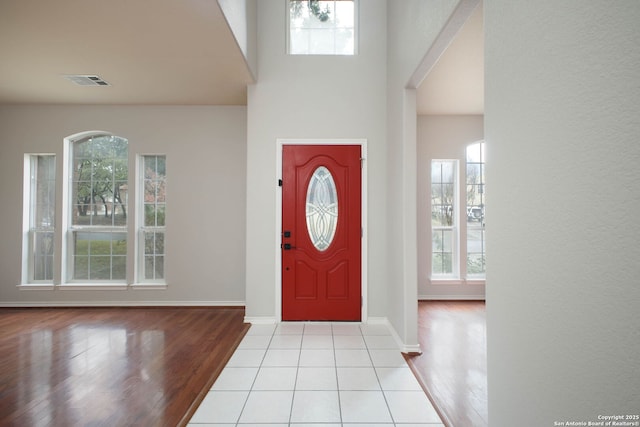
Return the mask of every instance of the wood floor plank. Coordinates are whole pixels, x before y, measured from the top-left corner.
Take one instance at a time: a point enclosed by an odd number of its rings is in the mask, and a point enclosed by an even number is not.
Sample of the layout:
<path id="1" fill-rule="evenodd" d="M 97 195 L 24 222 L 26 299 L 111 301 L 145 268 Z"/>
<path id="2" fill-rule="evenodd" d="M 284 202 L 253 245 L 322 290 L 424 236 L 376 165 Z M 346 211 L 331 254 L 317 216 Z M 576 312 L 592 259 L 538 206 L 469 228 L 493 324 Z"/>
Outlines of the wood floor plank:
<path id="1" fill-rule="evenodd" d="M 0 426 L 184 426 L 217 377 L 250 326 L 243 323 L 244 309 L 234 308 L 88 308 L 0 309 Z"/>
<path id="2" fill-rule="evenodd" d="M 420 301 L 418 312 L 419 323 L 418 332 L 422 354 L 404 356 L 448 427 L 487 427 L 486 317 L 484 301 Z"/>

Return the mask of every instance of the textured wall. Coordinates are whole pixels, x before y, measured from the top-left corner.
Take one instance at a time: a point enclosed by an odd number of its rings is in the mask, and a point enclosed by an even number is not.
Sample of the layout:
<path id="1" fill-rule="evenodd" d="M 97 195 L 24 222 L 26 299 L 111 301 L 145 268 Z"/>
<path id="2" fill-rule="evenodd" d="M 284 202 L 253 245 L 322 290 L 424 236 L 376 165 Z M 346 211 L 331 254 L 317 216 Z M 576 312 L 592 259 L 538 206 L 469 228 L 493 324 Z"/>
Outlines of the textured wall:
<path id="1" fill-rule="evenodd" d="M 485 134 L 490 165 L 486 176 L 492 192 L 486 232 L 492 237 L 488 249 L 487 310 L 489 394 L 489 425 L 494 426 L 549 426 L 555 421 L 597 421 L 597 415 L 638 414 L 640 407 L 640 323 L 639 319 L 640 235 L 637 214 L 640 204 L 640 143 L 640 80 L 640 3 L 632 0 L 611 2 L 587 1 L 527 1 L 495 0 L 485 2 L 485 41 L 486 87 Z"/>

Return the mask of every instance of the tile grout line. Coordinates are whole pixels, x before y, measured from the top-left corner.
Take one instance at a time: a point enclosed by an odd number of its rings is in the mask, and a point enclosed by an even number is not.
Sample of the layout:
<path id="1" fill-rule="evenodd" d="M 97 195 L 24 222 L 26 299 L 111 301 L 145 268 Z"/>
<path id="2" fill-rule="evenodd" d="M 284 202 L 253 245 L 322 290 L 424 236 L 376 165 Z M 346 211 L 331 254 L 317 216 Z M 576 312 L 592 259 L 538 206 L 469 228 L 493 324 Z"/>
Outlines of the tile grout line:
<path id="1" fill-rule="evenodd" d="M 344 422 L 342 414 L 341 396 L 340 391 L 340 385 L 337 370 L 337 360 L 335 344 L 335 337 L 333 328 L 333 324 L 331 324 L 331 333 L 333 349 L 334 365 L 334 369 L 336 381 L 336 389 L 338 397 L 338 405 L 340 420 L 340 426 L 342 426 Z"/>
<path id="2" fill-rule="evenodd" d="M 306 326 L 307 325 L 303 324 L 302 331 L 300 346 L 298 353 L 298 357 L 296 365 L 296 374 L 293 386 L 292 399 L 289 414 L 289 420 L 286 426 L 291 426 L 292 421 L 293 409 L 296 395 L 297 387 L 297 381 L 299 373 L 300 367 L 300 362 L 302 355 L 302 344 L 304 340 Z"/>
<path id="3" fill-rule="evenodd" d="M 249 397 L 254 387 L 261 370 L 263 362 L 266 357 L 267 352 L 271 344 L 271 342 L 275 333 L 275 328 L 271 335 L 271 337 L 260 362 L 254 378 L 249 389 L 247 396 L 244 402 L 241 410 L 235 423 L 236 427 L 240 424 L 240 420 L 243 414 L 247 404 Z"/>
<path id="4" fill-rule="evenodd" d="M 363 338 L 367 352 L 371 361 L 371 362 L 376 379 L 386 405 L 392 424 L 396 427 L 396 424 L 388 402 L 386 394 L 382 386 L 375 364 L 371 355 L 370 349 L 366 339 L 365 339 L 363 333 Z"/>

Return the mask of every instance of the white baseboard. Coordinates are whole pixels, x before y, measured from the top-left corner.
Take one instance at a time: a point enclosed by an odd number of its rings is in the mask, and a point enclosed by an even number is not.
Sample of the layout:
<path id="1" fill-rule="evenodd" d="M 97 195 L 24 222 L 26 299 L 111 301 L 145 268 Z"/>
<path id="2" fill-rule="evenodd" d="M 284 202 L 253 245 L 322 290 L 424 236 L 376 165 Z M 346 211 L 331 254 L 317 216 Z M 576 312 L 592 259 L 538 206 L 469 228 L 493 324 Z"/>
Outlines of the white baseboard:
<path id="1" fill-rule="evenodd" d="M 417 300 L 476 300 L 481 301 L 485 300 L 485 295 L 463 295 L 453 294 L 451 295 L 419 295 Z"/>
<path id="2" fill-rule="evenodd" d="M 404 343 L 395 329 L 390 322 L 387 317 L 369 317 L 367 323 L 367 324 L 384 325 L 390 332 L 394 340 L 398 346 L 399 351 L 403 353 L 422 353 L 420 346 L 417 344 L 409 345 Z"/>
<path id="3" fill-rule="evenodd" d="M 49 307 L 53 308 L 62 307 L 222 307 L 226 306 L 233 307 L 245 307 L 245 301 L 98 301 L 47 301 L 35 302 L 31 301 L 27 302 L 18 301 L 16 302 L 0 302 L 0 307 L 10 308 Z"/>
<path id="4" fill-rule="evenodd" d="M 366 324 L 379 324 L 384 325 L 389 327 L 391 325 L 386 317 L 368 317 L 367 320 Z"/>
<path id="5" fill-rule="evenodd" d="M 265 316 L 245 316 L 244 321 L 245 323 L 258 324 L 273 324 L 277 323 L 276 319 L 275 317 Z"/>

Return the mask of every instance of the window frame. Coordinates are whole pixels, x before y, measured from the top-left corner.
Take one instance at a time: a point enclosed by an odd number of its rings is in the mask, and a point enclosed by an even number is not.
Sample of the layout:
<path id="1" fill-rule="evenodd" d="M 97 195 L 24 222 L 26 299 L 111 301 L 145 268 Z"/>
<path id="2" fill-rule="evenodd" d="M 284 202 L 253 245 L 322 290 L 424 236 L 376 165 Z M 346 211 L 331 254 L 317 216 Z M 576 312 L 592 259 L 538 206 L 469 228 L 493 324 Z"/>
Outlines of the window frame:
<path id="1" fill-rule="evenodd" d="M 144 221 L 140 222 L 140 212 L 144 212 L 144 173 L 140 173 L 139 161 L 144 161 L 145 156 L 163 156 L 166 165 L 168 157 L 165 153 L 141 154 L 132 155 L 132 148 L 128 139 L 103 131 L 86 131 L 63 138 L 62 156 L 60 161 L 59 153 L 24 153 L 23 178 L 22 266 L 20 283 L 16 286 L 21 290 L 125 290 L 134 288 L 145 289 L 166 289 L 166 261 L 163 267 L 163 278 L 138 284 L 136 280 L 140 266 L 144 267 L 144 258 L 139 259 L 139 246 L 144 254 L 144 241 L 139 242 L 140 236 L 144 236 L 144 227 L 140 228 Z M 104 136 L 121 138 L 127 141 L 127 179 L 120 184 L 126 183 L 127 189 L 124 204 L 126 212 L 126 224 L 115 226 L 93 225 L 72 225 L 73 216 L 74 152 L 74 144 L 91 138 Z M 73 278 L 73 233 L 85 233 L 111 232 L 124 234 L 127 249 L 124 255 L 126 270 L 124 280 L 90 280 Z M 49 188 L 53 187 L 53 208 L 54 217 L 48 230 L 53 231 L 52 279 L 44 281 L 33 280 L 33 260 L 29 258 L 33 254 L 31 232 L 34 216 L 34 195 L 33 174 L 36 169 L 36 162 L 39 156 L 49 156 L 53 158 L 53 174 Z M 166 235 L 166 223 L 161 227 L 155 227 Z M 166 260 L 166 245 L 163 255 Z M 116 203 L 114 196 L 110 203 Z M 121 180 L 111 180 L 114 184 Z M 165 173 L 164 182 L 168 182 Z M 110 256 L 114 256 L 111 248 Z"/>
<path id="2" fill-rule="evenodd" d="M 53 289 L 56 272 L 57 249 L 56 244 L 57 176 L 57 158 L 55 153 L 25 153 L 24 158 L 23 181 L 23 207 L 22 278 L 19 286 L 34 289 Z M 53 187 L 53 200 L 50 204 L 53 213 L 53 217 L 48 226 L 40 226 L 36 225 L 37 193 L 42 183 L 38 178 L 39 159 L 47 157 L 52 161 L 53 177 L 48 185 Z M 35 251 L 35 235 L 39 232 L 52 233 L 51 274 L 50 279 L 35 279 L 35 273 L 36 256 Z"/>
<path id="3" fill-rule="evenodd" d="M 434 184 L 433 179 L 433 168 L 435 161 L 440 163 L 447 162 L 453 166 L 452 178 L 453 176 L 453 191 L 452 224 L 448 226 L 439 226 L 433 224 L 433 217 L 430 218 L 430 251 L 431 255 L 430 266 L 430 278 L 432 282 L 440 280 L 455 280 L 460 278 L 460 217 L 459 212 L 460 208 L 459 183 L 459 159 L 431 159 L 429 179 L 430 184 L 429 189 L 430 196 L 431 216 L 433 215 L 433 201 L 434 197 L 433 188 Z M 433 262 L 435 253 L 433 249 L 435 232 L 447 231 L 451 232 L 450 244 L 451 246 L 451 273 L 438 273 L 434 272 L 434 266 Z"/>
<path id="4" fill-rule="evenodd" d="M 298 57 L 315 56 L 325 56 L 350 57 L 358 55 L 359 49 L 359 0 L 347 0 L 353 2 L 354 11 L 353 32 L 353 53 L 336 53 L 334 48 L 332 53 L 316 53 L 312 52 L 308 53 L 293 53 L 291 47 L 292 40 L 291 35 L 291 9 L 290 5 L 291 1 L 297 1 L 295 0 L 285 0 L 285 51 L 286 55 Z M 324 0 L 333 2 L 346 1 L 344 0 Z"/>
<path id="5" fill-rule="evenodd" d="M 165 221 L 163 226 L 145 226 L 145 159 L 151 157 L 163 157 L 165 165 L 164 185 L 167 186 L 167 176 L 166 172 L 168 156 L 164 153 L 145 153 L 136 155 L 136 195 L 135 199 L 136 209 L 135 225 L 136 233 L 136 239 L 135 248 L 136 256 L 135 271 L 136 283 L 131 286 L 149 289 L 164 289 L 167 287 L 166 276 L 166 214 L 167 204 L 166 197 L 164 202 L 165 214 Z M 145 277 L 146 270 L 145 249 L 146 245 L 145 232 L 163 233 L 164 237 L 163 268 L 163 277 L 149 279 Z"/>
<path id="6" fill-rule="evenodd" d="M 486 279 L 486 235 L 485 220 L 486 190 L 486 177 L 485 173 L 486 165 L 486 154 L 485 156 L 486 145 L 484 140 L 478 140 L 465 146 L 465 212 L 467 212 L 466 231 L 465 260 L 465 276 L 469 281 Z M 479 273 L 469 273 L 469 230 L 480 231 L 481 237 L 481 252 L 483 271 Z M 475 205 L 469 206 L 468 203 L 469 200 L 468 191 L 470 185 L 477 185 L 483 190 L 479 192 L 481 201 L 482 217 L 481 225 L 468 220 L 468 216 L 469 208 Z M 480 171 L 480 181 L 476 184 L 469 184 L 469 164 L 474 165 L 479 165 Z M 468 151 L 472 146 L 480 144 L 480 162 L 468 162 Z M 475 255 L 479 252 L 473 252 Z"/>
<path id="7" fill-rule="evenodd" d="M 64 161 L 62 209 L 62 249 L 63 259 L 61 263 L 61 282 L 57 287 L 61 289 L 75 289 L 80 290 L 93 289 L 98 290 L 102 289 L 123 290 L 128 288 L 129 278 L 129 262 L 131 250 L 131 242 L 129 230 L 129 221 L 123 226 L 72 225 L 73 199 L 73 184 L 74 154 L 75 144 L 91 138 L 117 136 L 109 132 L 99 131 L 89 131 L 70 136 L 64 139 L 63 157 Z M 121 280 L 101 280 L 79 279 L 74 278 L 74 255 L 73 240 L 75 232 L 80 233 L 124 233 L 127 244 L 127 248 L 125 256 L 125 278 Z M 129 146 L 127 146 L 127 185 L 130 186 L 131 176 L 129 172 L 130 154 Z M 130 212 L 128 199 L 126 205 L 127 212 Z"/>

